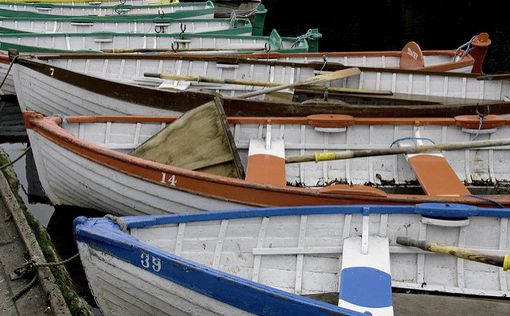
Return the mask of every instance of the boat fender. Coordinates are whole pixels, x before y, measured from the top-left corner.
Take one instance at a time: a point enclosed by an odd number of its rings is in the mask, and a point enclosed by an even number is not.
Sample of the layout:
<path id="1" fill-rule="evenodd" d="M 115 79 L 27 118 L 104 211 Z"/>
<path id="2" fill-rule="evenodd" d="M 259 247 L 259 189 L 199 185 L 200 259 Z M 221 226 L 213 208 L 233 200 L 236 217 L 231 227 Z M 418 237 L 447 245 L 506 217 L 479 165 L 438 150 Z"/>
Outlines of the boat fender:
<path id="1" fill-rule="evenodd" d="M 507 119 L 501 116 L 495 115 L 463 115 L 454 117 L 455 122 L 455 126 L 467 129 L 480 129 L 485 130 L 498 128 L 503 126 L 507 124 Z"/>

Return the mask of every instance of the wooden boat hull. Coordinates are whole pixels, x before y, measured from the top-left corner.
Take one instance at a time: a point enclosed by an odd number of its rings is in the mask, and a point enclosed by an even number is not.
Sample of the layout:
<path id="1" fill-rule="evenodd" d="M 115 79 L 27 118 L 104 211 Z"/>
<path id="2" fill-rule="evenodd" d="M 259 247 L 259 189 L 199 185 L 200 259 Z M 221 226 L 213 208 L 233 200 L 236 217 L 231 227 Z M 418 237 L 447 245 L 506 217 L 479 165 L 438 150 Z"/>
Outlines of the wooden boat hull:
<path id="1" fill-rule="evenodd" d="M 13 33 L 28 32 L 33 33 L 81 33 L 92 32 L 139 33 L 149 34 L 154 33 L 183 34 L 194 33 L 209 33 L 235 35 L 252 35 L 252 29 L 250 21 L 246 19 L 237 19 L 234 24 L 230 19 L 180 19 L 182 20 L 160 18 L 154 19 L 127 21 L 125 19 L 105 18 L 57 18 L 52 19 L 30 18 L 19 18 L 0 18 L 0 30 L 4 33 L 10 32 Z"/>
<path id="2" fill-rule="evenodd" d="M 210 1 L 206 2 L 202 2 L 178 4 L 148 5 L 124 5 L 116 3 L 100 5 L 101 6 L 87 5 L 72 5 L 40 3 L 33 4 L 17 3 L 4 3 L 0 2 L 0 9 L 6 10 L 1 16 L 16 16 L 35 16 L 39 15 L 60 16 L 117 16 L 121 15 L 127 18 L 140 18 L 140 15 L 169 15 L 186 11 L 194 11 L 204 14 L 207 10 L 209 14 L 214 14 L 214 4 Z"/>
<path id="3" fill-rule="evenodd" d="M 25 113 L 25 123 L 42 185 L 52 203 L 57 205 L 66 204 L 101 210 L 123 215 L 156 214 L 171 212 L 230 209 L 247 205 L 256 206 L 374 204 L 404 204 L 425 202 L 463 203 L 494 206 L 488 199 L 465 195 L 432 196 L 417 194 L 389 194 L 374 188 L 363 186 L 335 185 L 322 188 L 313 188 L 321 184 L 336 183 L 349 183 L 358 184 L 391 182 L 395 185 L 408 183 L 416 179 L 414 174 L 404 157 L 376 157 L 316 164 L 286 165 L 285 170 L 287 186 L 279 187 L 186 170 L 137 158 L 123 153 L 131 150 L 162 128 L 169 118 L 116 117 L 66 117 L 63 129 L 58 126 L 59 118 L 44 118 L 33 113 Z M 275 135 L 280 134 L 286 141 L 287 155 L 323 150 L 360 149 L 376 145 L 387 146 L 396 139 L 420 133 L 424 137 L 444 140 L 437 135 L 448 135 L 447 140 L 471 138 L 473 134 L 461 132 L 462 128 L 455 127 L 455 119 L 419 119 L 401 120 L 400 124 L 408 126 L 394 127 L 394 119 L 380 120 L 380 126 L 369 128 L 360 119 L 360 125 L 347 128 L 347 141 L 344 133 L 324 135 L 312 125 L 313 118 L 259 118 L 236 118 L 232 122 L 240 122 L 233 127 L 235 142 L 245 163 L 250 139 L 259 139 L 268 128 Z M 445 154 L 459 178 L 467 183 L 508 181 L 508 168 L 503 161 L 509 150 L 502 146 L 500 149 L 449 152 Z M 510 199 L 504 196 L 485 196 L 506 206 Z M 503 137 L 509 130 L 508 124 L 497 129 L 496 137 Z M 369 137 L 359 143 L 354 140 L 362 135 Z M 416 129 L 412 127 L 418 120 L 423 127 Z M 480 139 L 493 137 L 482 133 Z"/>
<path id="4" fill-rule="evenodd" d="M 111 59 L 98 59 L 92 54 L 84 58 L 55 58 L 41 59 L 47 62 L 19 58 L 12 71 L 16 77 L 21 110 L 32 110 L 48 115 L 56 113 L 70 114 L 137 114 L 156 113 L 183 112 L 211 100 L 213 95 L 200 92 L 186 91 L 179 92 L 152 89 L 166 82 L 159 79 L 148 79 L 143 77 L 143 72 L 174 72 L 178 74 L 217 76 L 224 78 L 249 78 L 274 82 L 292 82 L 313 76 L 314 68 L 310 65 L 257 61 L 249 61 L 225 59 L 213 59 L 205 60 L 200 57 L 172 58 L 144 57 L 121 55 Z M 382 69 L 364 71 L 362 76 L 332 84 L 355 88 L 388 88 L 401 93 L 410 90 L 424 94 L 410 101 L 393 96 L 376 97 L 363 95 L 357 99 L 377 98 L 369 105 L 362 105 L 323 101 L 316 99 L 302 103 L 286 103 L 262 100 L 245 100 L 226 97 L 224 105 L 227 115 L 276 116 L 304 116 L 317 113 L 341 113 L 364 116 L 454 116 L 464 114 L 475 114 L 479 111 L 487 112 L 485 103 L 480 100 L 486 98 L 492 114 L 508 113 L 508 104 L 499 98 L 504 98 L 510 88 L 510 81 L 479 81 L 473 76 L 448 75 L 436 73 L 408 72 L 402 71 L 397 73 Z M 219 90 L 225 96 L 230 97 L 255 89 L 250 86 L 230 86 Z M 434 100 L 445 100 L 441 95 L 460 97 L 443 104 Z M 430 88 L 432 77 L 442 91 L 434 91 Z M 345 94 L 344 98 L 356 98 L 351 94 Z M 72 103 L 79 97 L 78 107 Z M 383 84 L 381 77 L 389 78 Z M 168 81 L 173 89 L 174 81 Z M 29 96 L 37 93 L 35 99 Z M 113 109 L 107 105 L 116 105 Z M 444 82 L 448 87 L 445 92 Z M 110 102 L 102 102 L 103 98 Z"/>
<path id="5" fill-rule="evenodd" d="M 138 306 L 126 309 L 146 313 L 165 313 L 164 304 L 177 304 L 188 307 L 192 314 L 204 314 L 204 298 L 190 299 L 197 295 L 185 296 L 165 290 L 176 286 L 169 282 L 181 277 L 179 272 L 173 279 L 166 272 L 175 265 L 193 263 L 192 271 L 206 269 L 222 278 L 225 272 L 232 278 L 230 284 L 237 285 L 240 277 L 247 286 L 257 283 L 283 291 L 282 297 L 337 292 L 342 281 L 339 277 L 339 267 L 344 255 L 344 239 L 354 236 L 358 236 L 365 227 L 363 220 L 368 219 L 367 234 L 389 238 L 390 242 L 391 280 L 393 288 L 454 294 L 505 297 L 509 295 L 507 286 L 510 276 L 500 268 L 401 246 L 395 243 L 396 237 L 403 236 L 475 249 L 502 256 L 509 252 L 509 209 L 479 209 L 463 205 L 422 204 L 415 206 L 384 207 L 380 206 L 336 206 L 242 210 L 173 216 L 147 216 L 110 219 L 86 219 L 82 217 L 75 221 L 75 235 L 89 284 L 100 308 L 108 314 L 109 309 L 137 302 Z M 211 298 L 222 298 L 220 293 L 210 290 L 207 308 L 224 307 L 210 302 Z M 367 288 L 365 294 L 369 298 L 374 290 Z M 144 264 L 146 256 L 155 261 Z M 123 232 L 118 228 L 122 223 L 127 230 Z M 228 292 L 234 295 L 245 291 Z M 182 307 L 170 306 L 169 310 Z M 184 288 L 190 285 L 180 282 Z M 158 288 L 147 284 L 157 284 Z"/>
<path id="6" fill-rule="evenodd" d="M 73 51 L 92 52 L 137 52 L 141 50 L 164 50 L 171 51 L 200 50 L 224 52 L 230 52 L 243 51 L 247 52 L 262 51 L 306 52 L 310 49 L 306 40 L 298 41 L 294 38 L 281 37 L 275 29 L 269 36 L 245 36 L 214 34 L 160 34 L 100 32 L 94 33 L 53 33 L 49 34 L 39 33 L 28 33 L 0 34 L 0 50 L 16 49 L 20 52 L 69 52 Z"/>

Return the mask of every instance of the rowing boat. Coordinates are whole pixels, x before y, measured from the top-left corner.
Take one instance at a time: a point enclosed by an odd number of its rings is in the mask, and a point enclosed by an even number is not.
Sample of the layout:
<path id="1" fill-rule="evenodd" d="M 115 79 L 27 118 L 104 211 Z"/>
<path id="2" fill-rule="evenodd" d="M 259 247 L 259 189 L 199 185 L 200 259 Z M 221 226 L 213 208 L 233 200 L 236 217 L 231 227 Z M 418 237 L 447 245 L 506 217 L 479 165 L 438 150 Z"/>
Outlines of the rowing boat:
<path id="1" fill-rule="evenodd" d="M 359 118 L 341 115 L 316 115 L 292 118 L 262 117 L 229 117 L 235 147 L 246 170 L 246 178 L 238 179 L 185 169 L 132 156 L 128 154 L 175 119 L 167 117 L 109 116 L 44 117 L 32 112 L 24 112 L 25 122 L 42 186 L 54 205 L 73 205 L 107 211 L 120 215 L 156 214 L 197 210 L 217 210 L 251 206 L 263 207 L 292 205 L 371 204 L 403 204 L 429 202 L 448 203 L 461 203 L 490 206 L 510 204 L 510 197 L 495 194 L 494 187 L 503 189 L 510 179 L 507 162 L 508 147 L 457 150 L 427 155 L 398 155 L 316 163 L 285 164 L 283 158 L 294 155 L 340 150 L 358 150 L 401 145 L 457 142 L 461 141 L 506 139 L 510 132 L 510 122 L 507 118 L 495 116 L 485 117 L 481 125 L 479 116 L 462 116 L 454 118 Z"/>
<path id="2" fill-rule="evenodd" d="M 508 209 L 484 209 L 462 205 L 421 204 L 416 206 L 354 206 L 296 207 L 261 209 L 244 209 L 232 211 L 166 216 L 156 216 L 88 218 L 82 217 L 75 220 L 75 237 L 88 281 L 99 307 L 106 315 L 129 311 L 136 315 L 166 314 L 186 314 L 201 315 L 212 312 L 223 314 L 277 314 L 276 308 L 295 300 L 297 308 L 284 310 L 294 315 L 327 314 L 334 313 L 334 305 L 376 315 L 391 315 L 391 297 L 382 283 L 388 279 L 382 268 L 391 268 L 391 283 L 394 288 L 455 294 L 505 297 L 509 294 L 507 285 L 510 277 L 503 269 L 402 246 L 395 243 L 397 237 L 404 236 L 467 246 L 494 254 L 507 255 L 509 248 Z M 323 302 L 314 302 L 321 311 L 303 310 L 311 298 L 318 299 L 330 298 L 329 312 Z M 365 248 L 370 255 L 358 255 Z"/>
<path id="3" fill-rule="evenodd" d="M 306 63 L 321 63 L 325 66 L 329 64 L 342 64 L 346 66 L 409 69 L 429 71 L 448 71 L 470 73 L 482 73 L 482 67 L 486 54 L 491 42 L 487 33 L 481 33 L 474 36 L 465 44 L 456 49 L 448 50 L 421 50 L 420 46 L 414 41 L 407 43 L 401 51 L 371 51 L 349 52 L 283 53 L 273 52 L 275 53 L 228 54 L 228 56 L 236 58 L 245 58 L 291 62 Z M 207 58 L 207 53 L 202 55 Z"/>
<path id="4" fill-rule="evenodd" d="M 34 17 L 42 15 L 46 16 L 50 15 L 55 17 L 62 16 L 103 16 L 107 15 L 121 17 L 128 19 L 143 18 L 142 15 L 151 15 L 175 17 L 184 17 L 182 15 L 194 16 L 206 14 L 210 17 L 213 17 L 214 11 L 214 4 L 210 1 L 205 2 L 196 2 L 150 5 L 136 5 L 113 3 L 109 3 L 98 5 L 72 5 L 45 3 L 12 3 L 0 2 L 1 16 L 24 17 Z"/>
<path id="5" fill-rule="evenodd" d="M 117 5 L 119 1 L 117 0 L 96 0 L 98 1 L 92 0 L 0 0 L 0 3 L 28 3 L 32 4 L 41 3 L 48 4 L 46 3 L 51 3 L 67 5 Z M 180 2 L 177 0 L 122 0 L 122 3 L 129 4 L 175 4 Z"/>
<path id="6" fill-rule="evenodd" d="M 0 33 L 18 33 L 22 32 L 39 33 L 91 33 L 104 32 L 127 33 L 164 33 L 175 34 L 204 33 L 210 33 L 230 35 L 252 35 L 252 27 L 249 19 L 177 19 L 165 18 L 139 19 L 131 21 L 124 19 L 118 19 L 114 16 L 101 18 L 93 17 L 65 18 L 28 18 L 24 17 L 10 18 L 0 18 Z"/>
<path id="7" fill-rule="evenodd" d="M 269 36 L 243 36 L 216 34 L 195 34 L 189 33 L 179 34 L 161 34 L 123 33 L 102 32 L 86 33 L 14 33 L 0 34 L 0 50 L 16 49 L 20 52 L 68 52 L 72 51 L 91 52 L 125 52 L 178 51 L 187 52 L 191 51 L 226 52 L 234 52 L 238 51 L 249 52 L 262 51 L 303 52 L 310 51 L 308 41 L 290 37 L 281 37 L 275 29 Z M 318 41 L 320 34 L 315 30 L 316 37 L 313 41 Z"/>
<path id="8" fill-rule="evenodd" d="M 213 85 L 205 83 L 192 83 L 189 89 L 176 91 L 184 82 L 179 81 L 145 77 L 145 73 L 164 73 L 181 75 L 218 77 L 224 79 L 243 79 L 273 83 L 293 83 L 312 77 L 322 66 L 318 65 L 256 60 L 247 60 L 218 57 L 169 56 L 112 54 L 107 56 L 101 55 L 59 55 L 39 56 L 40 60 L 19 57 L 12 70 L 15 80 L 20 106 L 23 111 L 32 110 L 48 115 L 59 113 L 70 115 L 125 114 L 131 115 L 180 113 L 211 100 L 213 95 L 195 89 L 207 89 L 217 91 L 227 97 L 224 106 L 228 115 L 275 116 L 303 116 L 319 113 L 342 113 L 360 116 L 452 116 L 466 114 L 486 113 L 489 106 L 492 114 L 508 114 L 508 103 L 504 100 L 510 93 L 510 80 L 492 81 L 477 80 L 476 75 L 372 68 L 361 68 L 361 74 L 345 79 L 333 81 L 329 85 L 342 89 L 345 93 L 328 92 L 332 100 L 324 101 L 324 91 L 310 100 L 289 103 L 258 99 L 250 100 L 235 98 L 240 94 L 256 90 L 262 87 L 246 85 Z M 380 95 L 367 95 L 370 89 L 380 91 Z M 334 102 L 336 98 L 353 103 Z"/>

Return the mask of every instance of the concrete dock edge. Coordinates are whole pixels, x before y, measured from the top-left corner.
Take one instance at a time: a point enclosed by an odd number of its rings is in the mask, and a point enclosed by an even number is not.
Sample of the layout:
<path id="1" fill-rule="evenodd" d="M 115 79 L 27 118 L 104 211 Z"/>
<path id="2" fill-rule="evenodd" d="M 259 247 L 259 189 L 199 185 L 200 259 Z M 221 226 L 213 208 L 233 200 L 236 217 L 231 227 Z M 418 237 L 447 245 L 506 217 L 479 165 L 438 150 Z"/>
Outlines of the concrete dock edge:
<path id="1" fill-rule="evenodd" d="M 31 258 L 37 260 L 37 262 L 46 263 L 46 260 L 38 244 L 35 236 L 27 222 L 22 209 L 17 200 L 4 174 L 0 170 L 0 194 L 5 205 L 10 213 Z M 41 267 L 37 269 L 38 281 L 47 296 L 53 315 L 71 315 L 67 305 L 61 292 L 49 267 Z"/>

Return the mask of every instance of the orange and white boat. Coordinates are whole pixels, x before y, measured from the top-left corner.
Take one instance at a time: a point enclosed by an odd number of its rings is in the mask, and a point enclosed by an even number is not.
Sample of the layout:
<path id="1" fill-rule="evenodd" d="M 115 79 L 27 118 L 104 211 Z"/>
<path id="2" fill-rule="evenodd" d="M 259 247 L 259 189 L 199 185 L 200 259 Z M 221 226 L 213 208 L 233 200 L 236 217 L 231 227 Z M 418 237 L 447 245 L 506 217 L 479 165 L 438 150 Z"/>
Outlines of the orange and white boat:
<path id="1" fill-rule="evenodd" d="M 510 119 L 493 115 L 485 117 L 481 124 L 478 116 L 461 116 L 453 118 L 359 118 L 343 115 L 317 115 L 289 118 L 265 117 L 232 117 L 228 119 L 237 151 L 246 171 L 246 177 L 239 179 L 181 168 L 144 159 L 127 154 L 173 121 L 174 117 L 111 116 L 91 116 L 47 117 L 31 112 L 25 112 L 24 117 L 39 176 L 44 189 L 52 203 L 58 205 L 74 205 L 106 211 L 121 215 L 177 213 L 187 211 L 227 210 L 247 206 L 267 207 L 272 206 L 371 204 L 413 204 L 427 202 L 471 204 L 481 206 L 510 205 L 510 197 L 503 195 L 485 195 L 490 185 L 501 187 L 510 180 L 509 146 L 407 155 L 382 156 L 316 163 L 285 164 L 285 157 L 326 151 L 355 150 L 389 147 L 392 143 L 402 145 L 501 139 L 510 136 Z M 391 193 L 396 187 L 403 188 L 415 183 L 415 192 Z"/>
<path id="2" fill-rule="evenodd" d="M 408 42 L 401 51 L 366 51 L 344 52 L 322 52 L 290 53 L 272 52 L 266 53 L 262 52 L 249 54 L 226 54 L 226 55 L 239 58 L 266 59 L 288 62 L 305 63 L 323 63 L 325 66 L 329 64 L 342 64 L 346 66 L 367 67 L 401 69 L 407 69 L 429 71 L 470 73 L 483 73 L 483 63 L 489 47 L 492 44 L 488 33 L 483 32 L 474 36 L 467 42 L 456 49 L 446 50 L 422 50 L 418 44 L 414 41 Z M 200 56 L 208 56 L 206 53 Z"/>

